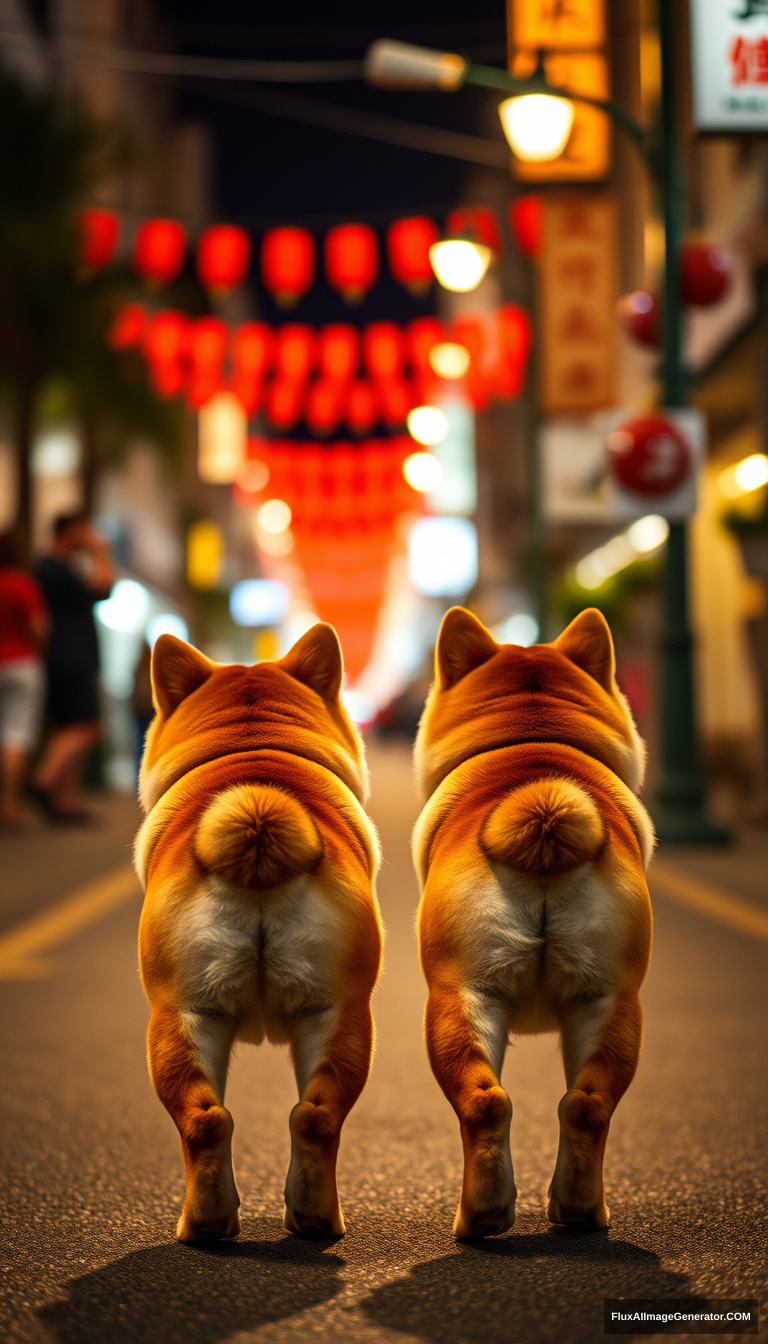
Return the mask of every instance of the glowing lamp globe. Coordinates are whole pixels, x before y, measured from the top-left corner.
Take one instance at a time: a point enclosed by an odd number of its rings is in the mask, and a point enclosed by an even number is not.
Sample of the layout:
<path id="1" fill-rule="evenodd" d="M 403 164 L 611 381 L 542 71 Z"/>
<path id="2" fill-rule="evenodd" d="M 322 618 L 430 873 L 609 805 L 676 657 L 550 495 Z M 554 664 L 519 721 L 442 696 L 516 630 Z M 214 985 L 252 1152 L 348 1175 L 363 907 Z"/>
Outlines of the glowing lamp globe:
<path id="1" fill-rule="evenodd" d="M 470 292 L 480 284 L 487 272 L 492 258 L 492 252 L 490 247 L 463 239 L 450 238 L 434 243 L 429 251 L 431 265 L 439 282 L 445 289 L 455 292 Z"/>
<path id="2" fill-rule="evenodd" d="M 717 302 L 725 296 L 732 282 L 734 265 L 732 255 L 724 249 L 705 241 L 688 241 L 683 245 L 680 256 L 680 276 L 681 296 L 684 303 L 697 306 L 708 306 Z"/>
<path id="3" fill-rule="evenodd" d="M 687 441 L 676 425 L 664 415 L 656 414 L 626 421 L 608 435 L 608 456 L 609 470 L 617 482 L 632 493 L 648 497 L 665 496 L 681 485 L 692 469 L 692 456 Z"/>
<path id="4" fill-rule="evenodd" d="M 97 208 L 88 208 L 79 211 L 75 219 L 79 240 L 79 261 L 86 272 L 93 272 L 103 269 L 109 265 L 114 257 L 120 233 L 120 218 L 114 211 Z"/>
<path id="5" fill-rule="evenodd" d="M 499 114 L 505 135 L 514 155 L 524 162 L 548 162 L 557 159 L 565 148 L 573 126 L 574 116 L 574 106 L 569 100 L 546 94 L 528 94 L 505 99 L 499 106 Z"/>
<path id="6" fill-rule="evenodd" d="M 470 353 L 466 347 L 456 342 L 439 342 L 430 349 L 428 358 L 430 367 L 437 376 L 446 380 L 458 380 L 465 376 L 470 366 Z"/>
<path id="7" fill-rule="evenodd" d="M 510 226 L 518 250 L 524 255 L 531 258 L 538 256 L 541 250 L 543 235 L 543 200 L 539 194 L 529 194 L 516 199 L 510 206 Z"/>
<path id="8" fill-rule="evenodd" d="M 394 278 L 415 296 L 423 295 L 434 279 L 429 257 L 429 248 L 439 240 L 439 231 L 435 222 L 427 216 L 415 216 L 395 221 L 387 230 L 386 247 L 389 269 Z"/>
<path id="9" fill-rule="evenodd" d="M 171 219 L 154 218 L 141 223 L 134 240 L 133 255 L 134 270 L 144 279 L 155 286 L 169 283 L 179 275 L 184 264 L 187 246 L 186 233 L 181 224 Z"/>
<path id="10" fill-rule="evenodd" d="M 363 224 L 341 224 L 330 230 L 326 235 L 324 243 L 324 257 L 326 276 L 331 287 L 350 305 L 358 304 L 377 281 L 380 269 L 380 255 L 378 237 L 370 226 Z"/>
<path id="11" fill-rule="evenodd" d="M 407 417 L 407 425 L 410 436 L 417 442 L 426 446 L 434 446 L 443 441 L 448 431 L 448 421 L 446 415 L 440 408 L 426 405 L 412 409 Z"/>
<path id="12" fill-rule="evenodd" d="M 460 237 L 479 243 L 490 248 L 493 253 L 498 254 L 502 251 L 502 240 L 496 213 L 489 207 L 459 207 L 449 212 L 446 221 L 446 234 L 450 237 Z"/>
<path id="13" fill-rule="evenodd" d="M 210 399 L 201 409 L 199 415 L 198 454 L 198 472 L 200 479 L 208 483 L 229 484 L 235 480 L 239 470 L 246 458 L 247 442 L 247 425 L 245 413 L 238 399 L 230 392 L 222 391 Z"/>
<path id="14" fill-rule="evenodd" d="M 264 288 L 271 294 L 278 306 L 285 308 L 292 307 L 314 284 L 316 269 L 316 244 L 314 236 L 306 229 L 290 226 L 271 229 L 263 238 L 261 252 L 261 275 Z"/>
<path id="15" fill-rule="evenodd" d="M 431 454 L 427 452 L 416 452 L 408 456 L 405 460 L 402 468 L 405 479 L 412 489 L 420 493 L 427 493 L 433 491 L 441 484 L 444 474 L 442 464 Z"/>
<path id="16" fill-rule="evenodd" d="M 209 292 L 216 296 L 223 296 L 242 284 L 249 270 L 251 258 L 251 239 L 246 230 L 232 225 L 216 225 L 203 230 L 198 243 L 196 261 L 197 274 L 201 282 Z"/>
<path id="17" fill-rule="evenodd" d="M 434 346 L 447 340 L 444 324 L 437 317 L 419 317 L 410 322 L 406 330 L 406 341 L 408 357 L 415 374 L 422 378 L 428 377 L 431 370 L 430 355 Z"/>

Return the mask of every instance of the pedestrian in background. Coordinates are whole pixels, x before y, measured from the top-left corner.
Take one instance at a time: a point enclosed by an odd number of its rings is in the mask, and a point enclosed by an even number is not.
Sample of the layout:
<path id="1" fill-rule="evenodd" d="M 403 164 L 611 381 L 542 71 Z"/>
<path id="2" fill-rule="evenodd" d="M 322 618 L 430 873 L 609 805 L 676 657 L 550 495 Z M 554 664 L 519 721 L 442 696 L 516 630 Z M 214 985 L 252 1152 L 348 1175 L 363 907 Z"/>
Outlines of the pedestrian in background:
<path id="1" fill-rule="evenodd" d="M 61 515 L 55 519 L 50 554 L 38 561 L 35 572 L 51 611 L 52 631 L 47 655 L 49 740 L 33 779 L 33 792 L 52 820 L 74 823 L 89 820 L 82 806 L 82 774 L 87 757 L 99 740 L 101 733 L 98 675 L 98 645 L 93 608 L 96 601 L 108 598 L 114 577 L 108 547 L 84 513 Z"/>
<path id="2" fill-rule="evenodd" d="M 49 609 L 39 583 L 22 567 L 19 540 L 13 533 L 0 534 L 0 825 L 4 829 L 18 829 L 24 826 L 26 819 L 19 805 L 19 797 L 30 755 L 38 742 L 45 691 L 45 673 L 42 651 L 50 629 Z"/>

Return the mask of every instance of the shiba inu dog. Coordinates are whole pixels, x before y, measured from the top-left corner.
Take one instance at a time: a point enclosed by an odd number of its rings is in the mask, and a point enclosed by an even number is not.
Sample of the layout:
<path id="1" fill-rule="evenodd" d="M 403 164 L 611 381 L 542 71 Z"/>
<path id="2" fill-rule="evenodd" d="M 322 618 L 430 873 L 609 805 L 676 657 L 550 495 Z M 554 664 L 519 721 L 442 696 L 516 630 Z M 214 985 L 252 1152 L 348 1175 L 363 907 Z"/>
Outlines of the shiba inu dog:
<path id="1" fill-rule="evenodd" d="M 180 1130 L 187 1175 L 186 1199 L 176 1234 L 182 1242 L 235 1236 L 239 1230 L 238 1197 L 231 1160 L 232 1119 L 223 1102 L 230 1053 L 234 1040 L 289 1042 L 301 1098 L 290 1114 L 292 1152 L 285 1192 L 284 1227 L 302 1235 L 343 1234 L 344 1225 L 336 1187 L 336 1162 L 342 1124 L 368 1079 L 374 1028 L 370 1003 L 381 960 L 381 926 L 373 885 L 378 862 L 377 836 L 362 807 L 368 785 L 362 742 L 340 702 L 343 659 L 333 627 L 316 624 L 280 661 L 251 666 L 215 664 L 184 642 L 163 634 L 153 648 L 152 675 L 156 715 L 148 734 L 140 775 L 140 797 L 147 815 L 136 842 L 136 867 L 147 892 L 140 925 L 140 968 L 152 1012 L 148 1038 L 149 1070 L 155 1090 Z"/>
<path id="2" fill-rule="evenodd" d="M 642 1018 L 638 995 L 649 961 L 653 919 L 644 873 L 654 845 L 651 823 L 636 795 L 644 773 L 645 753 L 625 700 L 617 688 L 612 635 L 597 610 L 583 611 L 554 643 L 526 648 L 497 644 L 485 627 L 465 609 L 453 608 L 444 618 L 436 649 L 436 677 L 421 721 L 415 751 L 417 777 L 427 801 L 414 832 L 414 857 L 423 888 L 419 917 L 420 956 L 429 988 L 425 1032 L 431 1067 L 459 1119 L 464 1152 L 464 1180 L 453 1233 L 461 1239 L 502 1233 L 513 1224 L 516 1194 L 509 1144 L 512 1104 L 499 1081 L 509 1034 L 560 1032 L 567 1090 L 559 1106 L 560 1145 L 549 1193 L 548 1217 L 554 1224 L 608 1225 L 602 1170 L 611 1114 L 634 1076 L 641 1044 Z"/>

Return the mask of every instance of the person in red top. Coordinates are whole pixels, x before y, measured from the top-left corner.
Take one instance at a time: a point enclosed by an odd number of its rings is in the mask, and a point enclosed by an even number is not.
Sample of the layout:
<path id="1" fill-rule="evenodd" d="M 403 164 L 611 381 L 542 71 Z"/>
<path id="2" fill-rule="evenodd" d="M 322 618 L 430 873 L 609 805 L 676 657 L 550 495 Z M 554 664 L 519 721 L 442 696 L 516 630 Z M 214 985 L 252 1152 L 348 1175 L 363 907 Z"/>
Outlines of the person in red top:
<path id="1" fill-rule="evenodd" d="M 21 567 L 17 541 L 13 534 L 0 535 L 0 828 L 15 829 L 25 825 L 25 817 L 19 806 L 19 795 L 29 756 L 35 745 L 39 730 L 45 690 L 45 677 L 41 651 L 49 633 L 50 621 L 47 603 L 40 587 L 34 578 Z"/>

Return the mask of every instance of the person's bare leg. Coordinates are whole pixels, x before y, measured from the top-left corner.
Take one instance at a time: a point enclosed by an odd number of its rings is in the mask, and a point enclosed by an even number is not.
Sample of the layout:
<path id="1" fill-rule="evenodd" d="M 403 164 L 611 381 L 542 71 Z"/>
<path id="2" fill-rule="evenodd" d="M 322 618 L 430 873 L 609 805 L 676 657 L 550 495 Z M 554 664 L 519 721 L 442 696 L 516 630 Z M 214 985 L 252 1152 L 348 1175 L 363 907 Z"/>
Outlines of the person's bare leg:
<path id="1" fill-rule="evenodd" d="M 19 795 L 27 764 L 28 753 L 15 745 L 4 744 L 0 750 L 0 824 L 7 827 L 18 827 L 24 825 L 26 818 L 19 805 Z"/>
<path id="2" fill-rule="evenodd" d="M 53 809 L 65 813 L 77 812 L 81 805 L 81 784 L 82 768 L 89 753 L 99 740 L 100 728 L 98 720 L 65 725 L 53 732 L 34 777 L 35 787 L 49 795 Z"/>

